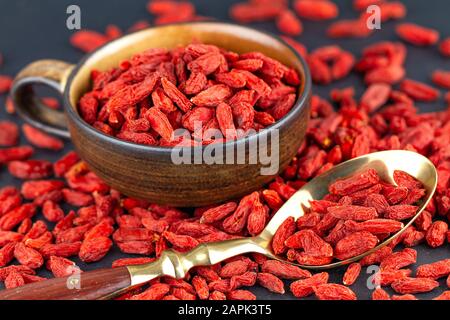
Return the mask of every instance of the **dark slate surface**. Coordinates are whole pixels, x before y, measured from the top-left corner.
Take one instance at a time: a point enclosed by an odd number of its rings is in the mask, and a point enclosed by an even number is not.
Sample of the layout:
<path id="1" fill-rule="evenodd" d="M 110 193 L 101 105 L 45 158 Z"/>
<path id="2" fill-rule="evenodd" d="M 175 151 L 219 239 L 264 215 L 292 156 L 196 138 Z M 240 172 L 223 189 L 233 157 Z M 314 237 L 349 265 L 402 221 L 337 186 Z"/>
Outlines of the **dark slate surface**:
<path id="1" fill-rule="evenodd" d="M 67 5 L 78 4 L 82 12 L 82 27 L 103 30 L 108 23 L 114 23 L 125 29 L 138 20 L 144 19 L 151 21 L 152 17 L 145 10 L 146 0 L 127 1 L 123 0 L 42 0 L 38 1 L 24 0 L 7 1 L 0 0 L 0 52 L 4 53 L 5 63 L 0 69 L 0 73 L 14 75 L 21 67 L 34 60 L 46 58 L 61 59 L 75 64 L 83 55 L 69 45 L 68 39 L 71 33 L 65 26 Z M 408 20 L 438 29 L 442 36 L 450 36 L 448 17 L 450 3 L 446 0 L 405 0 L 408 8 Z M 437 68 L 450 69 L 450 60 L 446 60 L 439 55 L 436 48 L 417 48 L 408 45 L 408 57 L 406 63 L 409 77 L 429 83 L 430 73 Z M 381 40 L 396 40 L 394 31 L 395 21 L 383 24 L 382 29 L 367 39 L 347 39 L 336 41 L 344 48 L 356 54 L 366 45 Z M 325 31 L 330 22 L 322 23 L 304 21 L 304 32 L 298 39 L 307 45 L 310 50 L 320 46 L 335 42 L 325 37 Z M 199 15 L 212 16 L 222 20 L 228 20 L 228 9 L 230 4 L 239 1 L 209 0 L 194 0 Z M 418 264 L 427 263 L 450 257 L 449 245 L 434 250 L 424 246 L 418 246 Z M 326 97 L 331 88 L 339 88 L 355 84 L 359 94 L 363 89 L 361 80 L 355 74 L 345 79 L 325 87 L 315 87 L 314 92 Z M 105 259 L 98 263 L 90 264 L 78 263 L 83 270 L 89 270 L 110 266 L 112 261 L 123 256 L 117 250 L 113 250 Z M 356 284 L 352 286 L 360 299 L 369 299 L 371 292 L 366 286 L 368 275 L 365 269 Z M 292 294 L 278 295 L 269 293 L 264 289 L 256 287 L 251 289 L 259 299 L 293 299 Z M 342 18 L 356 17 L 356 13 L 351 8 L 351 0 L 338 1 Z M 55 160 L 71 148 L 71 144 L 67 142 L 65 152 L 57 153 L 40 150 L 35 157 L 39 159 Z M 20 181 L 12 178 L 3 168 L 0 172 L 1 186 L 12 184 L 20 186 Z M 418 104 L 422 111 L 440 110 L 444 106 L 443 101 L 430 104 Z M 442 293 L 446 281 L 441 280 L 442 287 L 431 293 L 418 295 L 421 299 L 429 299 Z M 277 32 L 273 23 L 256 23 L 252 26 L 271 32 Z M 343 269 L 330 270 L 330 280 L 340 282 L 344 271 Z M 3 106 L 0 110 L 0 118 L 21 122 L 17 117 L 6 115 Z M 4 97 L 0 97 L 0 106 L 4 105 Z M 47 271 L 42 271 L 41 275 L 50 276 Z"/>

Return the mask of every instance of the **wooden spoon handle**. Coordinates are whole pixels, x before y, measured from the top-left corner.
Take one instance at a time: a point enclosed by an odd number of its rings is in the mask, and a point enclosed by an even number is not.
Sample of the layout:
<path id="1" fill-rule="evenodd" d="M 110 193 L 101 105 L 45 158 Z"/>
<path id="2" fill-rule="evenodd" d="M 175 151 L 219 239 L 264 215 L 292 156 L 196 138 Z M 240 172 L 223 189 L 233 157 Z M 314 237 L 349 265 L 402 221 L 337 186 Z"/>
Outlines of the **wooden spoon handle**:
<path id="1" fill-rule="evenodd" d="M 127 267 L 119 267 L 121 268 L 104 269 L 83 273 L 64 278 L 57 278 L 35 283 L 12 289 L 0 291 L 0 300 L 88 300 L 110 298 L 118 294 L 131 286 L 131 277 Z"/>

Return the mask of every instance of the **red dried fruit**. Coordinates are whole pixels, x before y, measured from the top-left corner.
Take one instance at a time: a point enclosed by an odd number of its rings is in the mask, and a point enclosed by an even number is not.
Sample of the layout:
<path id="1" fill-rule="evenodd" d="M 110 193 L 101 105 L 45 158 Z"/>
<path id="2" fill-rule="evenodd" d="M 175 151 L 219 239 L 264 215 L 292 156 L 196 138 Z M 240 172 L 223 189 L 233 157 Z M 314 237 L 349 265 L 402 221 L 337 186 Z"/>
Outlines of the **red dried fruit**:
<path id="1" fill-rule="evenodd" d="M 219 221 L 223 219 L 230 214 L 237 208 L 237 204 L 234 202 L 229 202 L 222 205 L 208 209 L 202 215 L 200 221 L 202 223 L 214 223 L 215 221 Z"/>
<path id="2" fill-rule="evenodd" d="M 152 285 L 142 293 L 134 295 L 129 299 L 132 300 L 161 300 L 165 295 L 169 293 L 170 289 L 170 285 L 161 283 L 157 283 Z"/>
<path id="3" fill-rule="evenodd" d="M 36 206 L 32 204 L 24 204 L 18 207 L 17 207 L 5 214 L 0 218 L 0 229 L 5 231 L 9 231 L 13 229 L 18 225 L 25 219 L 33 217 L 36 212 Z"/>
<path id="4" fill-rule="evenodd" d="M 198 297 L 202 300 L 206 300 L 209 298 L 210 294 L 208 285 L 206 281 L 203 277 L 197 275 L 193 277 L 191 281 L 194 288 Z"/>
<path id="5" fill-rule="evenodd" d="M 246 223 L 251 210 L 256 200 L 259 199 L 259 193 L 255 192 L 251 194 L 242 198 L 237 208 L 233 214 L 226 218 L 223 222 L 223 227 L 226 232 L 233 234 L 240 232 L 244 227 Z"/>
<path id="6" fill-rule="evenodd" d="M 432 73 L 432 80 L 434 83 L 435 84 L 446 89 L 450 89 L 450 72 L 442 70 L 437 70 Z"/>
<path id="7" fill-rule="evenodd" d="M 439 91 L 428 85 L 410 79 L 406 79 L 401 82 L 400 86 L 400 90 L 405 93 L 413 99 L 419 101 L 433 101 L 437 100 L 440 94 Z"/>
<path id="8" fill-rule="evenodd" d="M 311 277 L 311 273 L 296 266 L 279 261 L 275 260 L 266 260 L 261 266 L 261 271 L 265 273 L 269 273 L 274 275 L 283 279 L 300 279 L 307 278 Z"/>
<path id="9" fill-rule="evenodd" d="M 272 239 L 272 248 L 275 254 L 279 255 L 284 253 L 288 250 L 285 244 L 286 239 L 288 239 L 295 231 L 295 222 L 293 217 L 288 217 L 280 226 L 275 233 Z"/>
<path id="10" fill-rule="evenodd" d="M 394 205 L 396 206 L 391 206 L 386 209 L 384 215 L 384 217 L 388 219 L 399 220 L 399 221 L 411 218 L 416 214 L 417 210 L 417 206 L 409 205 Z"/>
<path id="11" fill-rule="evenodd" d="M 440 285 L 438 282 L 432 279 L 426 278 L 406 278 L 393 282 L 391 286 L 397 293 L 406 294 L 410 294 L 428 292 L 433 290 Z"/>
<path id="12" fill-rule="evenodd" d="M 255 236 L 261 233 L 266 225 L 267 212 L 266 208 L 260 201 L 256 201 L 253 205 L 252 209 L 248 217 L 247 224 L 247 229 L 250 235 Z"/>
<path id="13" fill-rule="evenodd" d="M 20 264 L 25 265 L 31 269 L 35 269 L 39 268 L 43 265 L 44 261 L 42 255 L 37 251 L 31 248 L 25 246 L 25 244 L 21 243 L 17 243 L 14 252 L 14 257 L 18 260 Z"/>
<path id="14" fill-rule="evenodd" d="M 390 297 L 388 293 L 384 290 L 380 288 L 378 288 L 374 290 L 372 294 L 372 300 L 390 300 Z"/>
<path id="15" fill-rule="evenodd" d="M 403 23 L 398 25 L 396 29 L 397 35 L 405 41 L 418 46 L 426 46 L 433 45 L 437 43 L 439 39 L 439 34 L 436 30 L 428 28 L 423 27 L 416 24 L 410 23 Z"/>
<path id="16" fill-rule="evenodd" d="M 124 258 L 115 260 L 112 264 L 112 268 L 116 268 L 125 266 L 140 265 L 150 263 L 156 260 L 154 259 L 156 258 L 139 257 L 141 258 Z"/>
<path id="17" fill-rule="evenodd" d="M 285 293 L 284 286 L 284 284 L 279 278 L 272 274 L 268 273 L 258 273 L 257 277 L 257 281 L 259 285 L 267 289 L 272 292 L 276 293 L 283 294 Z"/>
<path id="18" fill-rule="evenodd" d="M 343 284 L 349 286 L 355 283 L 361 271 L 361 264 L 357 263 L 353 263 L 349 265 L 343 277 Z"/>
<path id="19" fill-rule="evenodd" d="M 285 34 L 292 36 L 297 36 L 301 34 L 303 30 L 303 27 L 301 22 L 291 10 L 284 10 L 277 18 L 276 24 L 279 31 Z"/>
<path id="20" fill-rule="evenodd" d="M 84 241 L 81 246 L 79 252 L 79 256 L 82 261 L 87 262 L 93 262 L 101 260 L 108 252 L 112 246 L 112 242 L 109 238 L 105 237 L 97 237 L 95 238 L 91 238 Z"/>
<path id="21" fill-rule="evenodd" d="M 294 3 L 294 8 L 299 16 L 307 19 L 320 21 L 325 20 L 333 19 L 337 17 L 339 12 L 337 6 L 333 2 L 329 1 L 296 0 Z"/>
<path id="22" fill-rule="evenodd" d="M 448 229 L 448 224 L 442 221 L 434 221 L 427 231 L 425 238 L 429 246 L 434 247 L 432 248 L 438 247 L 444 244 L 446 237 L 446 236 Z"/>
<path id="23" fill-rule="evenodd" d="M 5 147 L 9 147 L 13 146 L 17 144 L 19 140 L 19 131 L 18 127 L 15 123 L 8 121 L 0 121 L 0 146 Z"/>
<path id="24" fill-rule="evenodd" d="M 148 241 L 127 241 L 123 242 L 118 242 L 116 243 L 122 253 L 134 254 L 149 255 L 155 252 L 155 249 L 152 242 Z"/>
<path id="25" fill-rule="evenodd" d="M 329 185 L 329 189 L 330 193 L 331 193 L 343 196 L 348 195 L 357 191 L 373 186 L 379 182 L 379 177 L 376 171 L 372 169 L 366 171 L 356 175 L 354 175 L 348 178 L 338 180 Z"/>
<path id="26" fill-rule="evenodd" d="M 246 272 L 248 268 L 248 264 L 244 261 L 241 261 L 237 260 L 239 261 L 235 261 L 225 264 L 222 268 L 219 273 L 220 277 L 225 278 L 230 278 L 233 276 L 240 275 Z"/>
<path id="27" fill-rule="evenodd" d="M 328 282 L 329 274 L 324 272 L 313 275 L 309 278 L 295 281 L 290 284 L 290 289 L 292 293 L 295 297 L 300 298 L 306 297 L 314 293 L 314 289 L 313 288 Z"/>
<path id="28" fill-rule="evenodd" d="M 81 271 L 77 265 L 76 267 L 76 264 L 70 260 L 65 258 L 54 256 L 50 256 L 46 264 L 47 269 L 49 269 L 55 277 L 67 277 L 75 274 L 79 274 Z"/>
<path id="29" fill-rule="evenodd" d="M 342 285 L 338 284 L 321 284 L 318 286 L 313 288 L 315 294 L 319 300 L 357 300 L 356 295 L 351 289 Z"/>
<path id="30" fill-rule="evenodd" d="M 23 277 L 20 273 L 15 271 L 11 271 L 6 277 L 4 281 L 5 287 L 7 289 L 11 289 L 19 287 L 25 285 L 25 281 Z"/>
<path id="31" fill-rule="evenodd" d="M 346 226 L 355 231 L 364 231 L 369 232 L 373 234 L 377 234 L 394 233 L 398 231 L 403 228 L 404 224 L 396 220 L 384 219 L 375 219 L 357 223 L 350 223 Z"/>
<path id="32" fill-rule="evenodd" d="M 25 123 L 22 127 L 23 132 L 27 140 L 36 147 L 53 150 L 57 151 L 62 149 L 64 146 L 63 142 L 60 139 L 50 136 L 43 132 Z"/>
<path id="33" fill-rule="evenodd" d="M 42 160 L 26 160 L 24 161 L 13 161 L 8 164 L 8 169 L 9 173 L 17 178 L 22 179 L 41 179 L 46 178 L 52 174 L 52 165 L 50 162 Z"/>
<path id="34" fill-rule="evenodd" d="M 220 103 L 216 108 L 216 116 L 219 127 L 226 139 L 230 139 L 232 140 L 237 138 L 237 134 L 235 126 L 233 120 L 232 108 L 227 104 L 225 103 Z"/>
<path id="35" fill-rule="evenodd" d="M 51 222 L 57 222 L 63 219 L 64 217 L 64 213 L 60 206 L 50 200 L 44 202 L 42 209 L 43 214 L 46 219 Z"/>
<path id="36" fill-rule="evenodd" d="M 53 164 L 53 170 L 55 174 L 55 176 L 59 177 L 63 177 L 69 170 L 74 165 L 79 162 L 79 159 L 78 155 L 73 151 L 68 152 L 68 153 Z"/>
<path id="37" fill-rule="evenodd" d="M 402 296 L 397 295 L 393 295 L 391 299 L 392 300 L 418 300 L 414 295 L 410 294 L 405 294 L 407 295 L 400 295 Z"/>
<path id="38" fill-rule="evenodd" d="M 10 76 L 2 75 L 0 75 L 0 94 L 4 94 L 9 92 L 11 88 L 13 80 Z"/>
<path id="39" fill-rule="evenodd" d="M 413 249 L 407 248 L 401 251 L 393 253 L 382 260 L 380 265 L 381 269 L 386 270 L 397 270 L 403 268 L 417 262 L 416 261 L 417 257 L 417 252 Z"/>
<path id="40" fill-rule="evenodd" d="M 328 213 L 335 217 L 339 219 L 347 220 L 364 221 L 374 219 L 378 217 L 377 211 L 373 207 L 369 207 L 355 206 L 350 205 L 348 206 L 336 206 L 327 208 Z"/>
<path id="41" fill-rule="evenodd" d="M 446 57 L 450 57 L 450 38 L 446 38 L 440 43 L 439 48 L 439 49 L 442 55 Z"/>
<path id="42" fill-rule="evenodd" d="M 411 270 L 407 269 L 400 269 L 398 270 L 380 270 L 380 271 L 376 273 L 375 277 L 373 279 L 373 284 L 377 286 L 386 286 L 390 285 L 394 282 L 408 277 L 411 275 Z"/>
<path id="43" fill-rule="evenodd" d="M 16 243 L 17 242 L 11 242 L 6 244 L 1 248 L 0 249 L 0 267 L 4 267 L 10 263 L 14 258 L 14 254 Z"/>
<path id="44" fill-rule="evenodd" d="M 226 295 L 223 293 L 219 291 L 213 291 L 210 295 L 209 300 L 226 300 Z"/>
<path id="45" fill-rule="evenodd" d="M 250 3 L 239 3 L 232 6 L 230 10 L 230 14 L 231 18 L 241 23 L 248 23 L 258 21 L 263 21 L 270 20 L 276 17 L 284 10 L 284 6 L 280 4 L 275 2 L 271 2 L 265 3 L 262 5 L 254 4 Z"/>
<path id="46" fill-rule="evenodd" d="M 367 112 L 370 113 L 375 111 L 385 104 L 388 100 L 391 92 L 391 86 L 387 84 L 381 83 L 376 83 L 369 86 L 364 93 L 361 98 L 360 103 L 361 107 Z"/>
<path id="47" fill-rule="evenodd" d="M 190 236 L 182 235 L 178 235 L 174 233 L 168 231 L 164 231 L 163 235 L 165 239 L 169 242 L 177 249 L 183 251 L 189 250 L 197 246 L 199 243 L 196 239 Z"/>
<path id="48" fill-rule="evenodd" d="M 41 248 L 40 253 L 46 258 L 51 257 L 49 256 L 68 257 L 77 255 L 79 251 L 81 246 L 81 242 L 76 242 L 72 243 L 49 244 L 45 245 Z"/>
<path id="49" fill-rule="evenodd" d="M 94 50 L 108 42 L 108 38 L 104 35 L 100 33 L 94 31 L 88 30 L 81 30 L 76 32 L 72 35 L 70 39 L 70 43 L 75 47 L 85 52 L 90 52 Z"/>
<path id="50" fill-rule="evenodd" d="M 62 189 L 64 186 L 64 182 L 57 180 L 39 180 L 35 181 L 28 181 L 22 184 L 21 193 L 26 199 L 35 199 L 43 195 L 53 191 Z"/>
<path id="51" fill-rule="evenodd" d="M 62 189 L 62 195 L 64 199 L 65 202 L 73 206 L 80 207 L 88 206 L 92 204 L 94 202 L 94 198 L 89 194 L 72 190 L 70 189 Z"/>
<path id="52" fill-rule="evenodd" d="M 381 83 L 394 84 L 400 81 L 405 75 L 405 70 L 402 66 L 394 65 L 389 66 L 376 68 L 366 73 L 364 79 L 365 83 L 369 85 L 376 83 Z"/>
<path id="53" fill-rule="evenodd" d="M 245 290 L 236 290 L 232 291 L 227 294 L 227 298 L 231 300 L 256 300 L 256 296 L 254 294 L 249 291 Z"/>
<path id="54" fill-rule="evenodd" d="M 349 258 L 354 257 L 367 251 L 373 248 L 377 245 L 379 241 L 377 237 L 368 232 L 362 231 L 353 233 L 347 236 L 338 242 L 335 247 L 335 257 L 340 260 L 344 260 Z"/>
<path id="55" fill-rule="evenodd" d="M 450 274 L 450 259 L 446 259 L 432 263 L 422 265 L 417 268 L 416 276 L 422 278 L 422 277 L 427 278 L 437 279 L 443 277 L 444 277 Z"/>
<path id="56" fill-rule="evenodd" d="M 329 257 L 333 256 L 333 249 L 330 244 L 321 239 L 314 231 L 305 229 L 297 232 L 285 240 L 285 244 L 288 248 L 299 249 L 304 249 L 304 254 L 313 257 Z"/>
<path id="57" fill-rule="evenodd" d="M 163 87 L 165 94 L 184 112 L 186 112 L 190 110 L 192 106 L 192 104 L 171 82 L 165 78 L 161 78 L 161 83 Z"/>
<path id="58" fill-rule="evenodd" d="M 25 160 L 29 158 L 33 155 L 34 151 L 34 149 L 30 146 L 18 146 L 20 147 L 16 147 L 1 149 L 0 152 L 0 164 L 5 163 L 10 161 L 21 160 Z"/>

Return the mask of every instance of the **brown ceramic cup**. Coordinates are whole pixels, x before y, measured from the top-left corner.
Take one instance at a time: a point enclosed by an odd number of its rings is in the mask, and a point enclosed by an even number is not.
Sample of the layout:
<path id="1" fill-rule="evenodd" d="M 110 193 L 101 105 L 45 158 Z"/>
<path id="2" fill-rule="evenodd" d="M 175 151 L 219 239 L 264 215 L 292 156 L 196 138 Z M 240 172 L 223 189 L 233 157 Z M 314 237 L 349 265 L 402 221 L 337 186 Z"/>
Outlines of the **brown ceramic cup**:
<path id="1" fill-rule="evenodd" d="M 292 48 L 279 38 L 250 28 L 226 23 L 212 22 L 192 22 L 151 28 L 124 36 L 100 48 L 86 57 L 76 65 L 56 60 L 43 60 L 32 63 L 23 69 L 17 76 L 13 85 L 12 94 L 18 113 L 30 124 L 47 132 L 71 139 L 78 153 L 94 172 L 112 187 L 131 197 L 144 199 L 157 203 L 184 207 L 207 205 L 239 197 L 260 188 L 276 175 L 261 175 L 261 169 L 264 165 L 260 163 L 252 164 L 248 156 L 249 148 L 255 140 L 266 137 L 275 130 L 279 133 L 279 167 L 278 172 L 287 166 L 296 153 L 303 140 L 309 116 L 311 89 L 310 75 L 306 63 Z M 243 164 L 174 164 L 172 157 L 174 149 L 163 147 L 140 145 L 124 141 L 104 134 L 82 120 L 77 111 L 77 103 L 80 98 L 90 87 L 90 74 L 93 69 L 104 71 L 117 66 L 121 61 L 147 49 L 160 47 L 169 48 L 190 44 L 193 40 L 216 45 L 240 53 L 252 51 L 259 51 L 285 64 L 298 70 L 302 80 L 298 93 L 298 98 L 292 110 L 283 118 L 271 126 L 253 135 L 225 144 L 225 146 L 234 148 L 245 147 L 247 155 Z M 45 84 L 59 91 L 63 98 L 64 111 L 53 110 L 44 106 L 33 92 L 33 84 Z M 194 147 L 201 151 L 203 147 Z"/>

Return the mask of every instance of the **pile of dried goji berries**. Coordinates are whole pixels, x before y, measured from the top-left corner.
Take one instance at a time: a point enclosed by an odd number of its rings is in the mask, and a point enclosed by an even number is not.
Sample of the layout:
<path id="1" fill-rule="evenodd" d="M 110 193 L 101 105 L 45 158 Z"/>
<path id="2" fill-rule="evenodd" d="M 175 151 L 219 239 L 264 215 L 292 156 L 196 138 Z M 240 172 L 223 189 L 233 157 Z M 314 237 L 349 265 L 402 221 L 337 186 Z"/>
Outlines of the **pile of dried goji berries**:
<path id="1" fill-rule="evenodd" d="M 308 54 L 304 45 L 289 37 L 302 31 L 301 19 L 335 19 L 339 13 L 332 1 L 297 0 L 292 2 L 294 10 L 288 11 L 288 1 L 253 0 L 232 7 L 230 15 L 241 22 L 273 20 L 285 35 L 284 39 L 308 59 L 315 83 L 329 83 L 345 77 L 351 70 L 363 75 L 368 88 L 357 98 L 353 87 L 331 90 L 330 101 L 320 96 L 313 96 L 311 119 L 305 141 L 288 167 L 265 188 L 240 199 L 215 206 L 197 208 L 192 212 L 131 199 L 109 188 L 71 151 L 56 163 L 33 159 L 35 148 L 57 150 L 63 148 L 63 142 L 24 125 L 22 132 L 31 145 L 18 145 L 20 130 L 15 123 L 1 120 L 0 125 L 0 164 L 15 177 L 24 180 L 20 189 L 3 185 L 0 191 L 0 279 L 9 288 L 45 279 L 37 275 L 42 268 L 47 268 L 57 278 L 78 272 L 74 261 L 78 257 L 85 262 L 99 261 L 114 247 L 131 256 L 114 262 L 113 267 L 150 262 L 168 247 L 186 251 L 201 243 L 257 234 L 288 198 L 308 180 L 345 160 L 374 151 L 402 149 L 418 152 L 428 157 L 437 167 L 439 176 L 438 187 L 432 202 L 414 223 L 394 242 L 356 263 L 349 265 L 341 283 L 330 283 L 328 272 L 315 273 L 256 254 L 236 257 L 218 265 L 193 269 L 185 280 L 158 279 L 121 297 L 136 299 L 254 299 L 255 295 L 245 288 L 258 284 L 279 295 L 287 291 L 285 281 L 291 281 L 289 289 L 297 298 L 315 294 L 320 299 L 355 299 L 356 295 L 351 289 L 362 267 L 378 264 L 380 268 L 374 279 L 380 286 L 372 292 L 373 299 L 416 299 L 414 294 L 431 291 L 439 286 L 438 280 L 446 278 L 449 287 L 450 258 L 419 266 L 413 274 L 412 267 L 417 262 L 417 252 L 411 247 L 421 244 L 431 249 L 449 244 L 448 223 L 450 216 L 450 110 L 419 114 L 414 104 L 418 101 L 436 101 L 441 93 L 434 87 L 404 77 L 407 72 L 404 65 L 407 48 L 400 42 L 383 41 L 365 48 L 360 57 L 354 57 L 342 48 L 333 45 L 317 49 Z M 381 7 L 383 20 L 403 18 L 407 12 L 399 1 L 354 0 L 354 8 L 362 13 L 358 19 L 333 22 L 327 35 L 334 37 L 362 37 L 374 32 L 365 28 L 365 7 L 375 2 Z M 184 1 L 157 0 L 149 3 L 148 10 L 157 17 L 156 23 L 204 19 L 196 14 L 194 6 Z M 89 51 L 122 34 L 116 26 L 109 26 L 104 34 L 88 31 L 77 32 L 71 40 L 78 48 Z M 396 31 L 403 40 L 415 45 L 435 45 L 439 37 L 435 31 L 411 24 L 400 24 Z M 375 201 L 406 201 L 413 188 L 398 187 L 393 194 L 379 192 L 369 198 Z M 311 213 L 298 221 L 312 223 L 303 233 L 312 234 L 328 215 Z M 438 70 L 432 74 L 433 84 L 450 90 L 449 71 Z M 11 84 L 11 77 L 0 76 L 0 94 L 7 93 Z M 439 50 L 445 56 L 450 56 L 450 39 L 439 42 Z M 360 226 L 365 222 L 353 223 L 339 216 L 335 225 Z M 131 27 L 136 30 L 148 25 L 144 20 Z M 449 289 L 435 299 L 450 299 Z M 6 100 L 7 111 L 14 112 L 11 100 Z M 396 294 L 391 296 L 383 289 L 389 285 Z M 54 100 L 46 99 L 48 107 L 57 107 Z M 360 206 L 353 199 L 343 205 Z M 66 205 L 73 207 L 73 211 L 65 212 Z"/>
<path id="2" fill-rule="evenodd" d="M 241 55 L 209 44 L 192 44 L 185 47 L 179 47 L 171 51 L 164 49 L 150 49 L 122 62 L 118 68 L 103 72 L 93 71 L 92 76 L 93 88 L 80 99 L 78 110 L 84 120 L 104 133 L 125 140 L 141 144 L 165 146 L 204 144 L 241 138 L 249 133 L 258 131 L 280 119 L 291 110 L 296 100 L 296 88 L 300 83 L 299 75 L 294 69 L 289 68 L 259 52 L 249 52 Z M 175 129 L 184 129 L 182 134 L 174 135 Z"/>
<path id="3" fill-rule="evenodd" d="M 311 201 L 311 208 L 306 214 L 295 221 L 293 217 L 286 219 L 274 235 L 272 246 L 274 253 L 278 255 L 285 255 L 287 260 L 296 262 L 302 265 L 323 265 L 331 263 L 334 259 L 343 260 L 355 257 L 372 249 L 381 241 L 403 228 L 402 222 L 415 216 L 417 211 L 417 203 L 423 198 L 426 193 L 421 183 L 402 171 L 394 171 L 394 178 L 397 186 L 381 181 L 376 170 L 370 169 L 361 173 L 333 182 L 329 187 L 330 192 L 323 199 Z"/>

